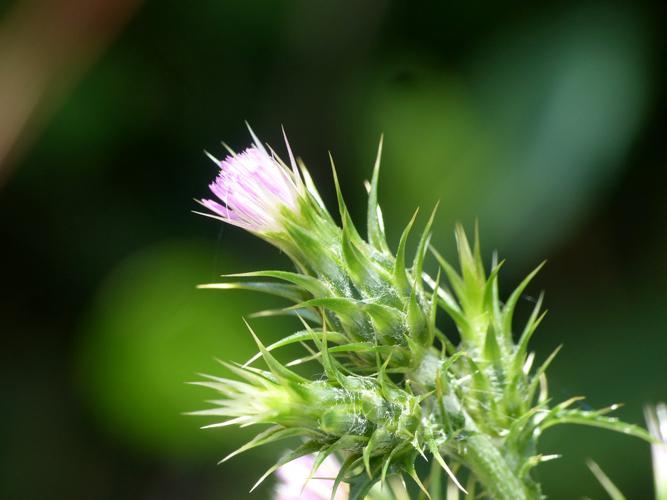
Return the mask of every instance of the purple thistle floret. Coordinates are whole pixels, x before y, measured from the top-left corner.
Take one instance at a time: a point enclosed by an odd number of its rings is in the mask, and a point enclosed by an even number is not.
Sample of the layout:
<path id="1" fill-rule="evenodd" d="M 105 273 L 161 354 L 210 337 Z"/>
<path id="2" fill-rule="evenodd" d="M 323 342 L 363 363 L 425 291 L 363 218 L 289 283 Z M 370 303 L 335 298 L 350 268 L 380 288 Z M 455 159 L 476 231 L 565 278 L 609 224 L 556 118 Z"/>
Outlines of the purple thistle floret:
<path id="1" fill-rule="evenodd" d="M 200 202 L 214 214 L 206 214 L 213 217 L 256 233 L 279 231 L 282 227 L 279 214 L 285 209 L 295 213 L 298 208 L 298 199 L 300 192 L 301 181 L 290 151 L 292 171 L 274 155 L 269 153 L 256 139 L 255 144 L 238 154 L 231 154 L 221 161 L 211 157 L 220 169 L 219 174 L 209 187 L 217 199 L 204 199 Z"/>

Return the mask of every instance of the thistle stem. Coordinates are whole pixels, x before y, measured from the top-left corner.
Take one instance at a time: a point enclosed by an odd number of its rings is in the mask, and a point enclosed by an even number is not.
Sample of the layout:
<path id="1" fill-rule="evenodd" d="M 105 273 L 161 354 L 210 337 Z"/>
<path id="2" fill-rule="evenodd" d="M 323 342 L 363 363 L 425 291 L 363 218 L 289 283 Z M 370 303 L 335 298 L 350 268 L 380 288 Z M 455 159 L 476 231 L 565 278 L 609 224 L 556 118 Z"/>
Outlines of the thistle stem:
<path id="1" fill-rule="evenodd" d="M 539 492 L 532 489 L 522 481 L 514 471 L 506 459 L 488 436 L 477 432 L 477 426 L 467 414 L 466 419 L 469 428 L 475 429 L 474 433 L 466 442 L 466 450 L 464 458 L 475 477 L 494 500 L 533 500 L 541 498 Z M 429 351 L 425 355 L 418 367 L 411 375 L 413 379 L 420 384 L 422 388 L 431 389 L 435 384 L 435 379 L 442 363 L 436 353 Z M 443 417 L 447 415 L 447 411 L 443 411 Z"/>
<path id="2" fill-rule="evenodd" d="M 516 474 L 488 436 L 481 434 L 477 434 L 470 437 L 466 442 L 466 450 L 464 458 L 468 466 L 484 488 L 494 500 L 534 500 L 540 498 L 540 494 L 528 487 Z"/>

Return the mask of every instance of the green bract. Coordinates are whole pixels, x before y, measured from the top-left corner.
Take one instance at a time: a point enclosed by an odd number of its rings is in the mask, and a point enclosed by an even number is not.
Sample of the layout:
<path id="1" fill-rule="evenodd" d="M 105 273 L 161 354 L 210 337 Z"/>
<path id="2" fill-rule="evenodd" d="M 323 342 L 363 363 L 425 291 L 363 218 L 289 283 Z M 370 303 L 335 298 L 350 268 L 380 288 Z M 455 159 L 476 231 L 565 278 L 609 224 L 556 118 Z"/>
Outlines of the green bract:
<path id="1" fill-rule="evenodd" d="M 548 395 L 545 373 L 557 350 L 536 367 L 528 343 L 544 315 L 541 296 L 525 325 L 514 325 L 513 316 L 518 301 L 539 267 L 529 274 L 504 302 L 499 298 L 498 277 L 502 262 L 493 262 L 488 272 L 482 261 L 477 231 L 472 247 L 462 228 L 457 226 L 458 270 L 429 245 L 434 209 L 418 239 L 416 254 L 408 261 L 405 248 L 417 215 L 406 226 L 394 255 L 387 244 L 377 195 L 381 145 L 368 189 L 367 237 L 363 239 L 351 220 L 334 173 L 341 227 L 329 215 L 304 165 L 292 163 L 298 202 L 296 210 L 280 207 L 280 230 L 252 231 L 284 251 L 294 261 L 295 271 L 262 271 L 228 276 L 235 279 L 203 288 L 252 289 L 276 294 L 292 302 L 287 308 L 260 314 L 297 314 L 305 327 L 266 347 L 256 338 L 260 353 L 245 365 L 226 364 L 239 379 L 208 378 L 199 384 L 212 388 L 223 397 L 210 409 L 196 413 L 226 417 L 221 423 L 209 426 L 264 424 L 271 426 L 229 457 L 254 447 L 286 438 L 302 437 L 304 443 L 281 459 L 260 481 L 279 466 L 305 454 L 317 453 L 315 469 L 333 452 L 344 462 L 336 482 L 350 482 L 350 498 L 363 499 L 375 483 L 395 474 L 411 476 L 425 495 L 440 497 L 440 474 L 467 493 L 482 491 L 493 498 L 513 500 L 541 498 L 540 486 L 531 477 L 532 467 L 553 457 L 539 454 L 536 443 L 542 431 L 557 424 L 572 423 L 602 427 L 651 440 L 644 430 L 605 415 L 615 407 L 592 412 L 576 408 L 577 397 L 554 405 Z M 314 360 L 321 364 L 323 375 L 314 381 L 304 378 L 273 358 L 271 351 L 292 343 L 308 343 L 309 356 L 297 361 Z M 452 319 L 458 330 L 457 343 L 437 328 L 436 315 L 440 308 Z M 414 465 L 419 455 L 434 461 L 428 478 L 419 479 Z M 424 273 L 422 264 L 430 252 L 442 271 L 434 278 Z M 261 356 L 268 369 L 253 366 Z M 274 155 L 271 159 L 287 172 L 287 167 Z M 228 169 L 234 162 L 233 155 L 225 160 Z M 465 489 L 456 476 L 467 477 Z"/>

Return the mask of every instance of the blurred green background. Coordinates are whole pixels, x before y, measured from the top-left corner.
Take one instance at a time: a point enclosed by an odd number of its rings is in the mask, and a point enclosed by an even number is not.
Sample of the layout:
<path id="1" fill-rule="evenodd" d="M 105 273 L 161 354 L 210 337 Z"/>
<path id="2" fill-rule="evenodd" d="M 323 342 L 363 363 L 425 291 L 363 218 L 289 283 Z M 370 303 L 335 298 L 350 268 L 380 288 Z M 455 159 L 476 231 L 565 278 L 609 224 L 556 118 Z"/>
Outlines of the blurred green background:
<path id="1" fill-rule="evenodd" d="M 667 399 L 667 285 L 665 109 L 664 2 L 394 2 L 386 0 L 202 0 L 197 2 L 113 0 L 0 1 L 0 330 L 1 334 L 0 498 L 193 499 L 241 498 L 281 449 L 257 450 L 217 467 L 216 462 L 249 435 L 234 429 L 199 431 L 200 420 L 182 414 L 203 407 L 208 392 L 185 384 L 199 372 L 220 373 L 215 358 L 244 361 L 254 350 L 240 316 L 280 303 L 251 293 L 195 290 L 196 284 L 214 281 L 222 273 L 290 265 L 278 252 L 248 235 L 191 213 L 216 171 L 201 149 L 222 155 L 221 139 L 240 150 L 250 141 L 242 121 L 282 152 L 280 126 L 284 124 L 294 149 L 304 158 L 331 207 L 333 199 L 327 152 L 332 151 L 354 219 L 363 222 L 363 180 L 368 178 L 380 133 L 386 134 L 380 196 L 392 244 L 417 205 L 428 211 L 438 199 L 441 203 L 434 241 L 451 257 L 453 223 L 479 220 L 484 247 L 508 259 L 504 278 L 505 292 L 544 257 L 550 261 L 525 298 L 524 313 L 543 288 L 551 311 L 533 346 L 541 358 L 562 342 L 564 347 L 551 372 L 550 387 L 555 399 L 584 394 L 593 408 L 623 401 L 620 417 L 641 424 L 643 404 Z M 541 443 L 543 453 L 561 452 L 564 458 L 540 466 L 538 474 L 550 498 L 606 497 L 584 463 L 589 456 L 598 462 L 630 499 L 653 496 L 648 446 L 630 438 L 592 429 L 566 427 L 548 432 Z M 267 342 L 295 328 L 289 320 L 256 319 L 253 324 Z M 251 498 L 268 498 L 271 481 Z"/>

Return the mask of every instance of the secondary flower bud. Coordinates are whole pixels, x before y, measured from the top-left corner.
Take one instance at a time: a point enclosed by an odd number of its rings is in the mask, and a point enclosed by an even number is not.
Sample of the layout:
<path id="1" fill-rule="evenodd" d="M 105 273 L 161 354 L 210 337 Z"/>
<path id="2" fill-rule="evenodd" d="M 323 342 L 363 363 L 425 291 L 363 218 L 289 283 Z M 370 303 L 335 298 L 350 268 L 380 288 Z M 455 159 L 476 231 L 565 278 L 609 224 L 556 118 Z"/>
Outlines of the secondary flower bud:
<path id="1" fill-rule="evenodd" d="M 279 468 L 276 473 L 279 481 L 275 489 L 274 500 L 331 500 L 334 481 L 341 467 L 335 457 L 329 456 L 316 471 L 316 476 L 308 480 L 315 463 L 315 455 L 307 455 L 286 464 Z M 349 486 L 345 484 L 340 486 L 332 500 L 346 500 L 349 496 Z"/>

